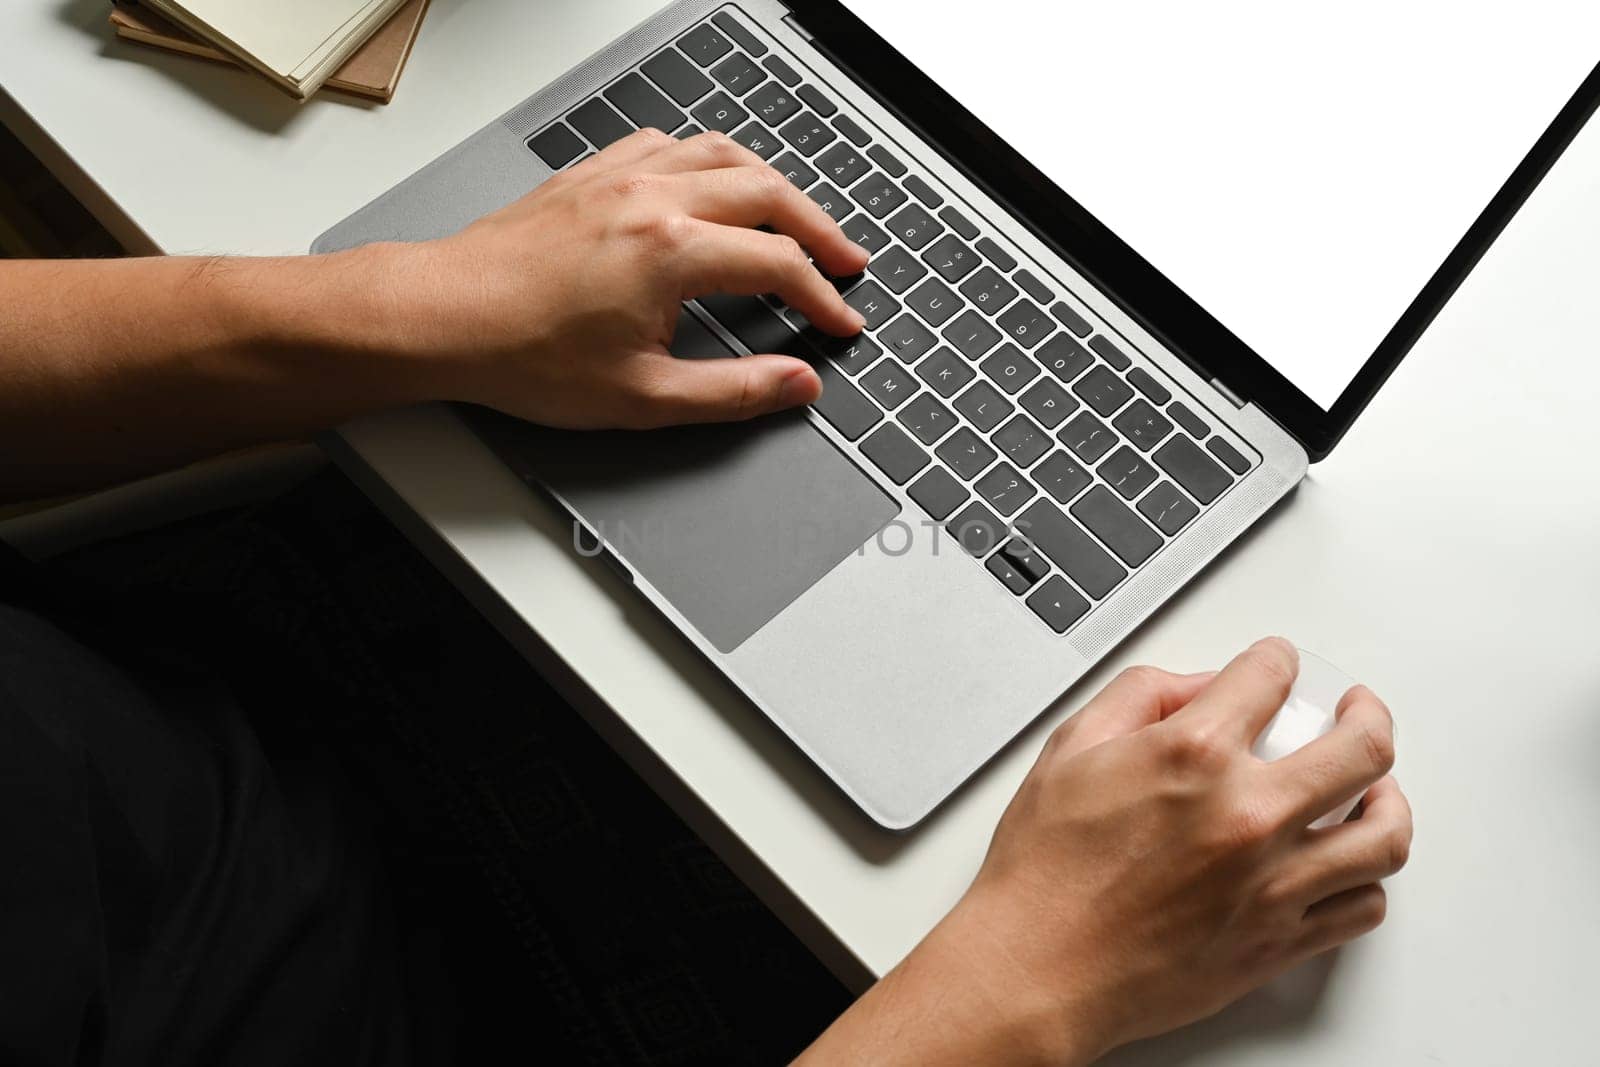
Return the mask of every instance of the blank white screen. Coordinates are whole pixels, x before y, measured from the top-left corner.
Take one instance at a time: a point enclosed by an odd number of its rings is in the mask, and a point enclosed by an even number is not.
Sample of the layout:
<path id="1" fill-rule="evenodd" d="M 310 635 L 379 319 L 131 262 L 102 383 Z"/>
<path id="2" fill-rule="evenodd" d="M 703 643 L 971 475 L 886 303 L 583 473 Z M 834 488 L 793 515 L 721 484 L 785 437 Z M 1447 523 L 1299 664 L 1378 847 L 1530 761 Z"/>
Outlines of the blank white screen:
<path id="1" fill-rule="evenodd" d="M 924 0 L 845 0 L 863 20 L 1321 406 L 1329 408 L 1595 64 L 1600 53 L 1600 3 L 1538 0 L 1489 4 L 1470 0 L 1357 0 L 1315 5 L 1273 0 L 989 0 L 961 7 Z"/>

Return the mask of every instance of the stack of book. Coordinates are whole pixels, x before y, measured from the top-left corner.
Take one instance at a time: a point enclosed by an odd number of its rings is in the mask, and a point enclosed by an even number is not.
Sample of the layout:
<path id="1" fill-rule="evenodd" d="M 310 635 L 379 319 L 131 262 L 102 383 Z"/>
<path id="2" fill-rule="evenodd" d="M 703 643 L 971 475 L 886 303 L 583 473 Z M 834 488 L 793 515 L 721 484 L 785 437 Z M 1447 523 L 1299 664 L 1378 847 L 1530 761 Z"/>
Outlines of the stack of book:
<path id="1" fill-rule="evenodd" d="M 430 0 L 240 0 L 114 0 L 110 23 L 119 37 L 177 52 L 241 66 L 262 75 L 286 93 L 303 101 L 323 87 L 387 103 L 391 101 Z"/>

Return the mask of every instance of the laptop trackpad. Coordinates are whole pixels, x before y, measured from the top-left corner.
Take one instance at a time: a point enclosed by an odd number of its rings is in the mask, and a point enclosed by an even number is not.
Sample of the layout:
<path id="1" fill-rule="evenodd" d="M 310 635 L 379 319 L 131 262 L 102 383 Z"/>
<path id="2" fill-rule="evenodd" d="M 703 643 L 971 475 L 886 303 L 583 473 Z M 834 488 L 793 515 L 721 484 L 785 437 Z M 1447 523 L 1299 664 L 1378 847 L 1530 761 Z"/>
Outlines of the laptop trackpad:
<path id="1" fill-rule="evenodd" d="M 897 515 L 900 506 L 795 411 L 746 423 L 684 427 L 645 432 L 569 432 L 534 429 L 520 451 L 543 481 L 562 496 L 627 565 L 652 584 L 721 652 L 733 650 Z"/>

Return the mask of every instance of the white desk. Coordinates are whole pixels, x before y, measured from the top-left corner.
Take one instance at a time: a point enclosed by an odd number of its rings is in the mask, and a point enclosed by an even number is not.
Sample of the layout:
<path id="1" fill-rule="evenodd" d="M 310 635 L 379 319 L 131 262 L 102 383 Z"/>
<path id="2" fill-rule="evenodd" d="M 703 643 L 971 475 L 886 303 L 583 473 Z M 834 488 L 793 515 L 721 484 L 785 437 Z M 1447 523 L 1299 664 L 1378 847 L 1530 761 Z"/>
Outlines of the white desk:
<path id="1" fill-rule="evenodd" d="M 1390 923 L 1335 961 L 1318 996 L 1255 996 L 1218 1019 L 1126 1053 L 1127 1062 L 1297 1064 L 1574 1062 L 1590 1058 L 1600 876 L 1600 491 L 1595 346 L 1600 322 L 1600 127 L 1589 127 L 1339 449 L 1290 500 L 1085 682 L 1084 692 L 1139 660 L 1190 670 L 1216 664 L 1260 633 L 1279 630 L 1363 677 L 1390 700 L 1400 721 L 1400 776 L 1415 806 L 1418 833 L 1412 865 L 1392 886 Z M 878 974 L 893 965 L 957 897 L 980 859 L 991 827 L 1053 722 L 1040 722 L 921 830 L 901 839 L 877 832 L 614 579 L 565 550 L 563 529 L 444 411 L 398 412 L 344 429 L 348 465 L 517 641 L 563 675 L 594 720 L 830 960 Z M 656 0 L 540 0 L 436 0 L 395 103 L 385 109 L 320 100 L 300 108 L 240 74 L 107 42 L 102 0 L 10 3 L 0 53 L 4 114 L 118 234 L 168 252 L 297 253 L 321 231 L 649 12 Z"/>

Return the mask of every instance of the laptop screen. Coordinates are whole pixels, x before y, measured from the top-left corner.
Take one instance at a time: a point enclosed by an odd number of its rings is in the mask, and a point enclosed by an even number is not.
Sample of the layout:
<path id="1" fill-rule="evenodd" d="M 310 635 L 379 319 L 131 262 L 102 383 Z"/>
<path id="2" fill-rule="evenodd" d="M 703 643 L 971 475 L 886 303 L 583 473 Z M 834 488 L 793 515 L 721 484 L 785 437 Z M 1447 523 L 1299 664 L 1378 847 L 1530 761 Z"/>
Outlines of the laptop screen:
<path id="1" fill-rule="evenodd" d="M 1524 0 L 1517 4 L 1454 0 L 1350 0 L 1334 7 L 1269 0 L 1060 0 L 989 0 L 957 10 L 916 0 L 846 0 L 852 11 L 1315 402 L 1328 410 L 1600 59 L 1600 4 L 1577 0 Z"/>

